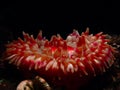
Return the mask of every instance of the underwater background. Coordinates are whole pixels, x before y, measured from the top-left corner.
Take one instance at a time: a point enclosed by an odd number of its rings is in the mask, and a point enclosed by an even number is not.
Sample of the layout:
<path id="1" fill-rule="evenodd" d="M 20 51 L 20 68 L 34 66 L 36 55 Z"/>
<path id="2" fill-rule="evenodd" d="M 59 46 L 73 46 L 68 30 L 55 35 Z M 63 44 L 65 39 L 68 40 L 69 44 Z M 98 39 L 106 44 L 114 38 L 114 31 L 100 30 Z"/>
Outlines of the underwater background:
<path id="1" fill-rule="evenodd" d="M 9 41 L 11 41 L 18 38 L 18 37 L 22 37 L 22 33 L 23 31 L 27 33 L 32 34 L 36 37 L 39 31 L 42 30 L 44 36 L 49 39 L 53 35 L 59 34 L 64 38 L 75 29 L 79 31 L 79 33 L 84 32 L 88 26 L 90 29 L 90 33 L 96 34 L 94 33 L 102 32 L 106 34 L 114 35 L 118 35 L 118 37 L 120 33 L 119 26 L 119 8 L 117 4 L 117 2 L 109 1 L 104 1 L 100 0 L 102 1 L 81 1 L 77 2 L 69 1 L 56 1 L 52 2 L 50 1 L 46 2 L 40 1 L 14 1 L 2 2 L 0 8 L 0 57 L 2 57 L 2 53 L 3 53 L 5 49 L 4 46 Z M 116 79 L 115 77 L 113 78 L 115 72 L 115 76 L 116 74 L 115 70 L 118 74 L 119 72 L 120 66 L 119 68 L 119 66 L 120 62 L 116 64 L 118 65 L 117 71 L 116 68 L 112 69 L 109 71 L 102 77 L 101 76 L 97 78 L 89 85 L 87 85 L 88 87 L 89 88 L 83 87 L 83 90 L 90 88 L 96 90 L 119 90 L 120 88 L 119 82 L 120 78 L 117 74 L 117 81 L 116 81 L 112 79 Z M 15 90 L 15 87 L 17 84 L 22 78 L 21 76 L 20 78 L 20 73 L 12 68 L 6 68 L 2 63 L 0 58 L 0 89 L 9 90 Z M 5 87 L 4 88 L 3 83 L 5 83 Z M 111 77 L 107 79 L 106 78 L 106 77 Z M 102 82 L 105 81 L 104 83 Z"/>

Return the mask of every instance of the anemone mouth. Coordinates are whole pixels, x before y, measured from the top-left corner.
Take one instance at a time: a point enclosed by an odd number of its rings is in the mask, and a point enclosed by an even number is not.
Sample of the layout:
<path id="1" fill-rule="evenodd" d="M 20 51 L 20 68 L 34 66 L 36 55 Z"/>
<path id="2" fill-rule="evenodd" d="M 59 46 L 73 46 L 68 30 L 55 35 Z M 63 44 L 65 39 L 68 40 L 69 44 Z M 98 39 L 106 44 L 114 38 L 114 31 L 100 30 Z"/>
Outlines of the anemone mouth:
<path id="1" fill-rule="evenodd" d="M 77 30 L 73 30 L 73 33 L 69 34 L 65 40 L 59 35 L 59 34 L 55 36 L 55 35 L 52 36 L 50 41 L 43 37 L 42 38 L 42 34 L 41 30 L 40 32 L 36 38 L 34 39 L 33 35 L 30 35 L 24 32 L 23 31 L 24 40 L 23 40 L 20 38 L 6 45 L 6 50 L 5 55 L 7 61 L 8 59 L 9 63 L 11 63 L 17 66 L 17 67 L 21 67 L 26 68 L 30 70 L 42 71 L 42 73 L 47 74 L 48 74 L 49 71 L 49 74 L 57 76 L 62 76 L 64 75 L 77 73 L 77 75 L 81 76 L 93 74 L 94 76 L 98 73 L 102 73 L 103 72 L 112 65 L 115 59 L 113 55 L 114 51 L 114 47 L 113 49 L 108 43 L 109 41 L 103 33 L 101 32 L 94 35 L 93 34 L 89 34 L 89 30 L 87 27 L 87 30 L 80 35 Z"/>

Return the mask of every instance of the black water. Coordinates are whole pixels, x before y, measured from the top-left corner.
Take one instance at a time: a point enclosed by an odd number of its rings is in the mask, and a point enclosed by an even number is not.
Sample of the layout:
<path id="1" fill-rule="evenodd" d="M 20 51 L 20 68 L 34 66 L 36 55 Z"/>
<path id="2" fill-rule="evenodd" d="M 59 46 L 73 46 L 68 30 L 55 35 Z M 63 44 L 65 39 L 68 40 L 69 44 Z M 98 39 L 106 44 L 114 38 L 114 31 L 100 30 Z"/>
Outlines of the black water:
<path id="1" fill-rule="evenodd" d="M 50 2 L 36 1 L 28 1 L 30 2 L 24 1 L 25 2 L 19 1 L 11 1 L 7 2 L 5 1 L 1 3 L 0 12 L 0 56 L 2 56 L 2 54 L 5 48 L 4 49 L 4 44 L 7 43 L 12 40 L 16 39 L 18 37 L 22 37 L 22 31 L 24 31 L 30 34 L 33 34 L 35 38 L 40 30 L 44 31 L 43 32 L 43 36 L 47 36 L 45 37 L 49 39 L 53 34 L 55 35 L 59 33 L 63 38 L 67 38 L 65 37 L 70 33 L 72 33 L 73 29 L 77 29 L 80 33 L 84 31 L 88 26 L 90 29 L 90 33 L 94 34 L 102 31 L 106 34 L 120 34 L 119 29 L 119 8 L 117 4 L 117 2 L 108 1 L 104 1 L 100 0 L 102 1 L 96 1 L 92 2 L 92 1 L 77 2 L 73 1 L 55 2 L 48 1 Z M 17 77 L 18 72 L 15 72 L 12 74 L 13 76 L 9 75 L 10 73 L 10 69 L 2 68 L 2 66 L 1 65 L 0 72 L 0 80 L 4 79 L 8 79 L 9 82 L 17 81 L 10 78 L 14 76 L 14 74 L 16 74 Z M 86 89 L 91 88 L 96 90 L 100 90 L 104 87 L 104 83 L 101 82 L 99 78 L 94 80 L 94 84 L 88 85 L 88 88 L 83 88 Z M 4 74 L 6 74 L 5 76 L 4 78 Z M 15 79 L 17 78 L 16 76 Z M 95 83 L 95 88 L 94 86 Z"/>

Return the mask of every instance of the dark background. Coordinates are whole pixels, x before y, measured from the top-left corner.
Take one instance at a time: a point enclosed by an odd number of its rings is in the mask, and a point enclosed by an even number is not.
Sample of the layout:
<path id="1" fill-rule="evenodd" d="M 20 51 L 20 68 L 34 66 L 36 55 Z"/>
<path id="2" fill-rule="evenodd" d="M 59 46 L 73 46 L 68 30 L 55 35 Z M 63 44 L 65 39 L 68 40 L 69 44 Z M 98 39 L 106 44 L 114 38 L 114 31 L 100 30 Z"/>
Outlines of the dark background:
<path id="1" fill-rule="evenodd" d="M 38 35 L 39 30 L 43 30 L 43 36 L 45 36 L 49 39 L 54 34 L 60 33 L 63 38 L 65 38 L 70 33 L 72 33 L 73 29 L 78 29 L 79 33 L 83 32 L 88 26 L 90 29 L 90 33 L 94 34 L 102 31 L 106 34 L 110 34 L 112 35 L 116 34 L 118 35 L 120 34 L 119 27 L 120 23 L 119 15 L 120 17 L 119 10 L 119 3 L 111 0 L 107 0 L 101 1 L 103 0 L 90 1 L 92 0 L 86 1 L 87 0 L 77 2 L 68 0 L 69 1 L 59 1 L 57 0 L 53 2 L 51 0 L 49 1 L 29 1 L 24 0 L 24 1 L 19 0 L 15 1 L 9 0 L 10 1 L 3 0 L 0 4 L 0 57 L 3 53 L 5 48 L 3 48 L 5 44 L 8 41 L 16 39 L 18 37 L 22 37 L 22 31 L 32 34 L 36 37 L 37 33 Z M 90 83 L 94 86 L 91 87 L 99 88 L 99 89 L 96 90 L 100 90 L 99 86 L 102 83 L 103 87 L 106 82 L 103 83 L 103 80 L 101 83 L 97 81 L 94 84 Z M 10 78 L 9 74 L 3 74 L 5 75 L 9 78 Z M 7 70 L 10 71 L 11 75 L 15 73 L 11 73 L 11 70 Z M 105 78 L 109 78 L 107 74 Z"/>
<path id="2" fill-rule="evenodd" d="M 119 14 L 119 8 L 117 4 L 117 2 L 110 1 L 101 1 L 103 0 L 97 1 L 99 0 L 94 1 L 88 0 L 90 1 L 81 1 L 77 2 L 73 1 L 53 1 L 55 2 L 48 1 L 42 2 L 44 1 L 22 1 L 18 0 L 20 1 L 5 1 L 1 3 L 0 4 L 2 5 L 0 11 L 0 28 L 1 34 L 0 32 L 0 37 L 2 37 L 1 41 L 4 40 L 9 40 L 12 38 L 16 38 L 20 36 L 21 38 L 22 34 L 22 31 L 24 31 L 34 35 L 36 38 L 36 36 L 40 29 L 41 30 L 43 31 L 43 36 L 45 36 L 48 38 L 50 38 L 53 34 L 57 34 L 57 33 L 61 34 L 61 36 L 65 38 L 67 35 L 73 31 L 73 29 L 78 29 L 79 32 L 85 31 L 86 27 L 89 27 L 90 29 L 90 33 L 97 33 L 102 31 L 102 32 L 110 34 L 119 34 L 119 23 L 118 16 L 119 18 L 118 12 Z"/>

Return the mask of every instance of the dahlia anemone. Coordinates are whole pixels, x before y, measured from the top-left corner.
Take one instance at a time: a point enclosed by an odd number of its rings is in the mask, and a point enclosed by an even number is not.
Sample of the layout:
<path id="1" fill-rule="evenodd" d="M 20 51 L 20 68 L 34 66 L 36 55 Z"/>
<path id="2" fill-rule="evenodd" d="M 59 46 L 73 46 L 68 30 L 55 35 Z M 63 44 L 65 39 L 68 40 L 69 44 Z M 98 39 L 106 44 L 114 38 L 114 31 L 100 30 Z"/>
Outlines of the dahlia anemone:
<path id="1" fill-rule="evenodd" d="M 80 35 L 77 30 L 73 30 L 73 33 L 69 34 L 65 40 L 58 34 L 59 35 L 53 35 L 50 40 L 45 39 L 47 38 L 42 37 L 42 33 L 40 30 L 40 32 L 36 38 L 35 40 L 33 36 L 34 35 L 30 35 L 24 32 L 23 31 L 24 41 L 20 38 L 6 45 L 6 49 L 5 56 L 9 63 L 13 64 L 20 68 L 37 71 L 39 75 L 43 77 L 49 81 L 54 85 L 67 86 L 67 87 L 74 86 L 72 87 L 81 85 L 88 77 L 92 77 L 102 73 L 106 71 L 113 63 L 115 59 L 114 56 L 114 48 L 108 44 L 109 40 L 106 37 L 106 35 L 102 34 L 102 32 L 95 34 L 96 35 L 90 34 L 89 36 L 89 29 L 88 27 L 84 33 L 83 31 L 81 35 Z"/>

